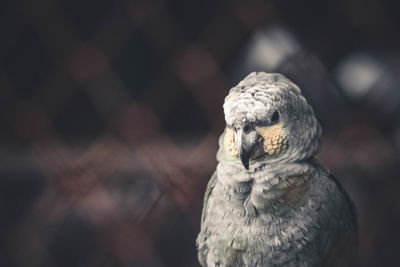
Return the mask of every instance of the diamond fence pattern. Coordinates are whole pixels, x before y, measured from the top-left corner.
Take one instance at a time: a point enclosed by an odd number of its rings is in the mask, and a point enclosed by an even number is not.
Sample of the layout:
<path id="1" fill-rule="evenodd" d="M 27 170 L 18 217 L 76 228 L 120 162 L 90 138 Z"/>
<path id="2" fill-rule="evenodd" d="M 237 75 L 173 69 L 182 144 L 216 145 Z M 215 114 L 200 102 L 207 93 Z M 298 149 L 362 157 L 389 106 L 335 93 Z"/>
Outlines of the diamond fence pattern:
<path id="1" fill-rule="evenodd" d="M 373 29 L 376 24 L 390 32 L 396 23 L 383 19 L 378 12 L 371 23 L 362 19 L 370 13 L 353 11 L 355 0 L 342 7 L 313 3 L 319 15 L 313 19 L 305 19 L 315 13 L 303 6 L 292 7 L 289 1 L 135 1 L 90 0 L 28 1 L 6 1 L 0 5 L 1 32 L 0 53 L 0 266 L 198 266 L 194 241 L 199 228 L 203 192 L 216 164 L 217 139 L 224 126 L 222 102 L 230 87 L 243 77 L 232 74 L 245 56 L 246 45 L 257 30 L 270 25 L 284 25 L 301 36 L 301 50 L 285 58 L 273 71 L 283 72 L 303 87 L 325 126 L 324 148 L 319 159 L 333 170 L 354 198 L 360 211 L 361 255 L 366 266 L 375 266 L 384 259 L 384 263 L 393 264 L 398 243 L 399 203 L 396 198 L 400 185 L 397 178 L 398 149 L 395 145 L 398 113 L 394 112 L 383 121 L 379 108 L 384 100 L 396 99 L 392 91 L 385 92 L 381 102 L 354 103 L 349 101 L 331 76 L 339 58 L 368 38 L 381 35 Z M 341 15 L 352 13 L 332 26 L 323 14 Z M 336 39 L 329 44 L 320 40 L 331 36 L 313 37 L 319 30 L 324 33 L 329 30 Z M 376 1 L 369 1 L 368 12 L 376 6 Z M 360 14 L 359 23 L 354 22 Z"/>

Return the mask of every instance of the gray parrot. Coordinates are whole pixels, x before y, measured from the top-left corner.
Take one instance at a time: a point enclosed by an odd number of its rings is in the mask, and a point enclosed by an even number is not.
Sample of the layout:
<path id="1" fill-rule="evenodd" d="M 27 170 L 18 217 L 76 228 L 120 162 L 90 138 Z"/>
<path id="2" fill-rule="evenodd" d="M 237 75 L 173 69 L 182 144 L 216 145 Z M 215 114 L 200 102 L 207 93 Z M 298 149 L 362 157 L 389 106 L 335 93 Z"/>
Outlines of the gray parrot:
<path id="1" fill-rule="evenodd" d="M 217 155 L 218 165 L 208 184 L 205 196 L 201 221 L 201 230 L 197 238 L 198 259 L 202 266 L 358 266 L 358 229 L 356 209 L 349 196 L 337 180 L 314 157 L 320 150 L 321 128 L 311 107 L 301 93 L 300 88 L 281 74 L 257 72 L 249 75 L 229 92 L 224 104 L 226 127 L 219 140 L 219 149 Z"/>

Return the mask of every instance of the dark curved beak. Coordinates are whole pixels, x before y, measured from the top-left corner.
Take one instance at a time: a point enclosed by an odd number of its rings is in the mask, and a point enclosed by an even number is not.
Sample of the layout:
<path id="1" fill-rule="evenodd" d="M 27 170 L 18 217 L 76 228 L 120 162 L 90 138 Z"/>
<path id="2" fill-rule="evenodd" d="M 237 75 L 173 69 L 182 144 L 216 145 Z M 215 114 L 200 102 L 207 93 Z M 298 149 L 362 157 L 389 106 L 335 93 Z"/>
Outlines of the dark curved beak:
<path id="1" fill-rule="evenodd" d="M 241 161 L 246 170 L 250 169 L 249 168 L 249 160 L 251 156 L 252 148 L 252 144 L 248 144 L 248 143 L 243 132 L 243 129 L 238 129 L 235 136 L 235 141 L 237 148 L 238 153 Z"/>

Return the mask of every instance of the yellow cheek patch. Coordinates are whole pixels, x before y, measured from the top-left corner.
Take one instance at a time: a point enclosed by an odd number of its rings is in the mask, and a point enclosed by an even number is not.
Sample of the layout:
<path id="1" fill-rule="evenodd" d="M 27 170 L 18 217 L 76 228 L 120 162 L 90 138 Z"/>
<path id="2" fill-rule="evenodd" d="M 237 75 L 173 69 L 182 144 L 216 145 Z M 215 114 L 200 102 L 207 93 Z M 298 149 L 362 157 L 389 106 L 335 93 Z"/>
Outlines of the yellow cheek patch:
<path id="1" fill-rule="evenodd" d="M 227 128 L 225 133 L 224 140 L 224 145 L 225 149 L 230 155 L 234 157 L 238 157 L 238 153 L 236 149 L 235 140 L 234 142 L 235 136 L 235 134 L 233 130 L 229 128 Z"/>
<path id="2" fill-rule="evenodd" d="M 257 126 L 257 130 L 258 134 L 262 136 L 264 140 L 264 151 L 270 155 L 276 155 L 286 150 L 287 146 L 287 138 L 281 122 L 280 122 L 272 126 L 258 127 Z"/>

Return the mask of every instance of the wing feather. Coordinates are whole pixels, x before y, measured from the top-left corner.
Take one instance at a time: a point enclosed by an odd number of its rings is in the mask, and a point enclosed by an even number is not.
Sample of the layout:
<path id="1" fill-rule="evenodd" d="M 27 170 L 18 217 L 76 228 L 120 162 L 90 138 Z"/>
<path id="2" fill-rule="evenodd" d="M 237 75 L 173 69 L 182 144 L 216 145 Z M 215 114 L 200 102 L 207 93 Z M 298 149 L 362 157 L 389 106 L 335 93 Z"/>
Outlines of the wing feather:
<path id="1" fill-rule="evenodd" d="M 333 267 L 337 266 L 344 267 L 348 267 L 359 266 L 358 243 L 358 232 L 357 211 L 356 207 L 351 199 L 349 195 L 344 189 L 340 182 L 330 173 L 329 179 L 334 182 L 336 186 L 342 197 L 344 203 L 343 208 L 341 220 L 342 230 L 338 234 L 327 252 L 325 257 L 323 266 L 328 266 Z"/>
<path id="2" fill-rule="evenodd" d="M 208 201 L 213 190 L 217 181 L 217 175 L 216 170 L 211 177 L 207 185 L 206 191 L 204 196 L 202 212 L 201 221 L 201 223 L 203 223 L 206 217 L 208 202 Z"/>
<path id="3" fill-rule="evenodd" d="M 202 212 L 201 221 L 201 226 L 202 230 L 199 235 L 197 239 L 198 257 L 199 262 L 202 266 L 206 266 L 206 260 L 208 252 L 208 247 L 206 243 L 207 238 L 210 233 L 202 228 L 205 221 L 207 213 L 209 203 L 208 203 L 213 190 L 217 181 L 217 176 L 216 172 L 214 172 L 209 181 L 207 185 L 206 191 L 204 197 Z"/>

